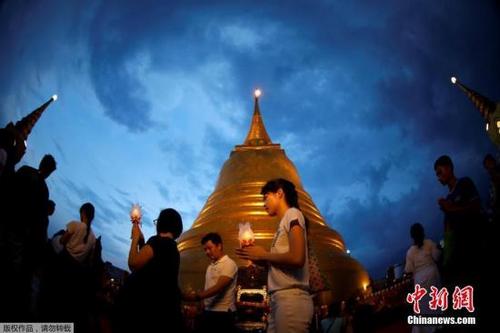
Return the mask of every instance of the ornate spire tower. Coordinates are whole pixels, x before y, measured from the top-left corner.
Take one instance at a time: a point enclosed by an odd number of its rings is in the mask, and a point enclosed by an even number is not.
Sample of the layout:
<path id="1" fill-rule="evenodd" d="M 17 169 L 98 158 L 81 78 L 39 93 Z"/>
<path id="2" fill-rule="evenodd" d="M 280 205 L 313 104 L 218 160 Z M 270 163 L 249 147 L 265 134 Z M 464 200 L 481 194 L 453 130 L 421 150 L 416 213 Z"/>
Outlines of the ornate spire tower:
<path id="1" fill-rule="evenodd" d="M 260 90 L 256 90 L 254 111 L 249 132 L 243 144 L 236 146 L 223 166 L 214 191 L 210 196 L 193 224 L 192 228 L 181 235 L 178 246 L 181 253 L 181 262 L 180 283 L 185 288 L 203 288 L 205 269 L 209 262 L 204 253 L 200 243 L 202 236 L 209 232 L 218 232 L 223 238 L 225 252 L 243 266 L 243 262 L 236 258 L 233 250 L 239 246 L 238 237 L 238 223 L 251 222 L 257 244 L 270 248 L 272 239 L 279 222 L 276 218 L 268 216 L 263 205 L 263 200 L 260 190 L 267 181 L 276 178 L 285 178 L 294 183 L 299 195 L 299 204 L 304 214 L 309 219 L 311 243 L 319 259 L 320 268 L 329 281 L 334 298 L 343 299 L 363 290 L 369 283 L 368 275 L 362 266 L 347 254 L 343 238 L 334 230 L 329 228 L 309 194 L 304 189 L 297 170 L 293 163 L 289 160 L 281 146 L 272 142 L 265 128 L 259 105 Z"/>
<path id="2" fill-rule="evenodd" d="M 50 99 L 29 114 L 18 121 L 17 121 L 15 125 L 11 122 L 7 124 L 5 128 L 0 129 L 0 147 L 6 150 L 8 157 L 6 169 L 13 171 L 14 167 L 22 158 L 26 150 L 27 139 L 33 128 L 38 120 L 51 103 L 57 100 L 57 95 L 53 95 Z"/>
<path id="3" fill-rule="evenodd" d="M 485 122 L 485 127 L 489 137 L 492 142 L 496 145 L 500 147 L 500 103 L 496 103 L 492 101 L 486 97 L 471 89 L 462 83 L 455 77 L 451 77 L 451 82 L 460 88 L 472 102 L 479 111 Z"/>

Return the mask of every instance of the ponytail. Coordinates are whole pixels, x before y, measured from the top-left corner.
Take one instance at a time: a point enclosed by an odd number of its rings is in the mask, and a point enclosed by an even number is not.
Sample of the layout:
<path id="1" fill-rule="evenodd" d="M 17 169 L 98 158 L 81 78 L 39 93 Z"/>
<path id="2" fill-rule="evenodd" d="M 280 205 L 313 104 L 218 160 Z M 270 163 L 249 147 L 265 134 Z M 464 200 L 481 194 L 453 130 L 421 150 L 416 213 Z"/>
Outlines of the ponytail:
<path id="1" fill-rule="evenodd" d="M 424 229 L 422 225 L 420 223 L 416 223 L 412 225 L 410 230 L 410 234 L 414 241 L 414 244 L 420 249 L 423 245 L 425 237 Z"/>
<path id="2" fill-rule="evenodd" d="M 95 215 L 95 209 L 93 205 L 89 202 L 83 204 L 80 209 L 80 213 L 84 213 L 87 219 L 87 230 L 84 239 L 84 243 L 87 243 L 91 228 L 91 225 Z"/>

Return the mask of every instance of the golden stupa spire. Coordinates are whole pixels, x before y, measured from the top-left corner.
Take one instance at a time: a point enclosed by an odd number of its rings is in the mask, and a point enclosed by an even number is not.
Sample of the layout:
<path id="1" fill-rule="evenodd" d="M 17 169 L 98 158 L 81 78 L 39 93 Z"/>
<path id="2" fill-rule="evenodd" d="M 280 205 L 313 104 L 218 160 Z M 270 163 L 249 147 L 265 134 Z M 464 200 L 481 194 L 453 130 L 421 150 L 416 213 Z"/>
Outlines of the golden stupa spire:
<path id="1" fill-rule="evenodd" d="M 451 79 L 452 84 L 456 85 L 464 92 L 481 114 L 486 123 L 485 125 L 487 134 L 492 142 L 500 148 L 500 103 L 496 103 L 484 96 L 466 86 L 460 82 L 459 82 L 457 78 L 453 76 Z"/>
<path id="2" fill-rule="evenodd" d="M 31 131 L 35 124 L 41 116 L 42 114 L 52 102 L 57 100 L 57 95 L 53 95 L 51 98 L 39 107 L 31 112 L 31 113 L 24 117 L 15 124 L 16 129 L 23 138 L 26 141 Z"/>
<path id="3" fill-rule="evenodd" d="M 254 92 L 255 102 L 253 115 L 250 129 L 244 142 L 243 146 L 260 146 L 273 144 L 265 128 L 262 117 L 260 112 L 259 103 L 259 98 L 262 93 L 260 89 L 256 89 Z"/>
<path id="4" fill-rule="evenodd" d="M 488 114 L 495 112 L 495 104 L 491 100 L 475 91 L 466 86 L 460 82 L 458 80 L 456 77 L 451 77 L 452 84 L 456 85 L 463 91 L 476 107 L 480 112 L 484 119 L 488 119 Z"/>

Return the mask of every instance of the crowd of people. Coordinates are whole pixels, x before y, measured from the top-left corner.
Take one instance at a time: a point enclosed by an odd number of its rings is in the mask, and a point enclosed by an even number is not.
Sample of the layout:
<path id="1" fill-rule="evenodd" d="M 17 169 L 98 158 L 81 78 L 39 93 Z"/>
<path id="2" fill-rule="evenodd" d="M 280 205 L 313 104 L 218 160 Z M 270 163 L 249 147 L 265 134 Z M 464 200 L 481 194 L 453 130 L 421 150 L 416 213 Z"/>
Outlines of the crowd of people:
<path id="1" fill-rule="evenodd" d="M 483 166 L 490 178 L 490 199 L 484 208 L 481 202 L 479 193 L 473 181 L 468 177 L 456 177 L 454 170 L 454 165 L 452 159 L 446 155 L 441 156 L 435 161 L 434 168 L 438 181 L 448 188 L 448 194 L 444 197 L 439 198 L 437 202 L 443 214 L 443 241 L 437 244 L 430 239 L 426 239 L 424 229 L 420 223 L 416 223 L 411 226 L 410 234 L 414 244 L 407 251 L 405 267 L 405 272 L 413 277 L 414 284 L 428 291 L 420 303 L 421 315 L 434 316 L 443 315 L 442 309 L 429 307 L 431 298 L 430 294 L 431 286 L 440 290 L 442 286 L 451 294 L 457 288 L 472 287 L 474 291 L 475 317 L 482 321 L 481 325 L 487 326 L 487 321 L 492 318 L 486 305 L 493 300 L 488 297 L 493 286 L 491 275 L 486 272 L 488 262 L 493 259 L 494 248 L 492 235 L 497 234 L 500 202 L 498 195 L 500 191 L 500 169 L 497 165 L 496 160 L 490 153 L 484 157 Z M 441 328 L 437 326 L 430 326 L 414 325 L 412 332 L 434 332 Z M 455 316 L 470 316 L 470 313 L 455 310 L 450 306 L 445 314 Z"/>
<path id="2" fill-rule="evenodd" d="M 53 156 L 45 155 L 38 169 L 25 166 L 7 176 L 2 175 L 2 211 L 15 214 L 18 223 L 1 223 L 0 243 L 1 263 L 6 269 L 1 282 L 0 322 L 30 322 L 45 321 L 74 322 L 77 332 L 101 331 L 96 297 L 102 266 L 100 239 L 91 231 L 96 209 L 90 202 L 84 203 L 79 209 L 79 219 L 68 223 L 65 229 L 58 232 L 49 240 L 47 236 L 48 218 L 54 212 L 55 204 L 50 200 L 46 180 L 57 168 Z M 234 332 L 236 307 L 235 294 L 238 266 L 224 251 L 222 237 L 215 232 L 208 233 L 199 241 L 211 263 L 207 268 L 204 290 L 181 291 L 178 285 L 180 257 L 176 241 L 183 229 L 182 217 L 175 209 L 168 208 L 161 211 L 155 222 L 157 234 L 145 241 L 139 222 L 132 217 L 132 237 L 128 260 L 131 272 L 114 301 L 114 306 L 106 315 L 109 324 L 106 329 L 115 332 L 161 331 L 166 332 L 182 332 L 186 330 L 181 309 L 181 301 L 194 302 L 203 301 L 204 309 L 197 328 L 204 331 Z M 270 308 L 268 332 L 308 332 L 313 316 L 313 302 L 309 290 L 309 280 L 306 219 L 298 207 L 298 195 L 294 184 L 284 179 L 273 179 L 262 188 L 265 209 L 269 215 L 279 217 L 280 223 L 269 252 L 256 244 L 237 250 L 239 258 L 268 266 L 268 288 L 270 295 Z M 8 215 L 4 221 L 9 221 L 14 215 Z"/>
<path id="3" fill-rule="evenodd" d="M 146 241 L 140 227 L 140 221 L 132 217 L 132 237 L 128 260 L 131 272 L 105 317 L 109 325 L 104 328 L 100 323 L 99 303 L 96 297 L 102 276 L 101 242 L 91 229 L 96 210 L 91 202 L 83 203 L 78 212 L 80 217 L 70 222 L 49 240 L 47 234 L 49 219 L 56 207 L 49 194 L 46 180 L 56 169 L 56 160 L 50 155 L 44 155 L 37 169 L 25 165 L 16 171 L 0 168 L 0 209 L 3 215 L 0 225 L 0 263 L 5 269 L 0 276 L 0 322 L 15 321 L 49 321 L 74 322 L 77 331 L 86 332 L 99 331 L 128 332 L 146 331 L 169 332 L 182 332 L 186 329 L 180 302 L 202 302 L 204 310 L 197 325 L 197 330 L 234 332 L 236 308 L 235 293 L 239 267 L 224 251 L 223 240 L 215 230 L 199 240 L 210 262 L 206 271 L 204 290 L 181 291 L 178 285 L 180 257 L 176 241 L 183 231 L 182 217 L 174 208 L 162 209 L 155 221 L 156 234 Z M 488 282 L 484 280 L 485 258 L 484 253 L 491 253 L 492 236 L 497 227 L 500 213 L 500 170 L 492 154 L 484 157 L 484 167 L 491 179 L 491 197 L 486 212 L 482 207 L 478 191 L 471 178 L 455 176 L 453 161 L 444 154 L 435 161 L 434 168 L 437 178 L 441 184 L 448 187 L 448 194 L 437 202 L 444 215 L 443 245 L 427 239 L 422 225 L 418 223 L 411 225 L 410 232 L 413 243 L 406 255 L 405 271 L 412 276 L 414 283 L 426 288 L 446 286 L 450 290 L 468 285 L 475 286 L 477 305 L 484 301 Z M 261 190 L 266 212 L 280 221 L 269 250 L 254 244 L 236 250 L 237 257 L 268 267 L 267 286 L 270 301 L 267 332 L 310 332 L 315 312 L 309 282 L 308 223 L 300 209 L 294 183 L 280 178 L 268 181 Z M 367 318 L 370 308 L 358 307 L 353 318 L 354 306 L 345 302 L 334 302 L 329 309 L 322 308 L 322 322 L 315 327 L 323 332 L 337 332 L 364 331 L 369 322 L 359 318 Z M 422 314 L 432 315 L 434 311 L 427 307 L 428 301 L 422 300 Z M 414 326 L 414 331 L 434 332 L 436 327 Z"/>
<path id="4" fill-rule="evenodd" d="M 114 329 L 118 332 L 152 331 L 177 332 L 184 330 L 181 310 L 181 301 L 203 301 L 204 309 L 197 326 L 199 331 L 235 332 L 236 303 L 235 296 L 238 268 L 234 260 L 224 253 L 223 241 L 220 235 L 215 232 L 208 233 L 200 241 L 207 256 L 211 262 L 207 268 L 205 279 L 205 288 L 199 291 L 189 290 L 181 291 L 177 283 L 180 259 L 175 240 L 182 233 L 182 219 L 176 211 L 170 208 L 161 211 L 156 221 L 157 235 L 152 237 L 146 242 L 137 222 L 133 220 L 132 239 L 128 263 L 132 272 L 121 292 L 113 315 Z M 268 288 L 270 295 L 270 309 L 267 332 L 309 332 L 313 315 L 313 302 L 309 290 L 309 280 L 306 221 L 298 206 L 298 196 L 294 184 L 284 179 L 275 179 L 266 183 L 262 190 L 265 208 L 269 215 L 279 217 L 280 223 L 269 252 L 258 245 L 250 245 L 237 250 L 237 254 L 241 259 L 250 260 L 261 265 L 268 265 Z"/>

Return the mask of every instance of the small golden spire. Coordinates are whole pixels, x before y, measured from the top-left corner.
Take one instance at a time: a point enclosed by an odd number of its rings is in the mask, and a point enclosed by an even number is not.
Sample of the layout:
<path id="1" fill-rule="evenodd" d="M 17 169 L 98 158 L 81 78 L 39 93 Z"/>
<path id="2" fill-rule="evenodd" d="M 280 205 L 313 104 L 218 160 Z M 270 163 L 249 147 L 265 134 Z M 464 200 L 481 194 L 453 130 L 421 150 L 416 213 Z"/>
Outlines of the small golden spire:
<path id="1" fill-rule="evenodd" d="M 57 100 L 57 95 L 53 95 L 50 99 L 39 107 L 23 118 L 20 121 L 16 122 L 15 127 L 24 140 L 26 141 L 32 129 L 36 123 L 43 113 L 51 103 Z"/>
<path id="2" fill-rule="evenodd" d="M 253 115 L 250 129 L 246 138 L 243 145 L 246 146 L 257 146 L 268 145 L 273 144 L 265 128 L 261 114 L 258 101 L 260 96 L 262 95 L 262 92 L 259 88 L 254 91 L 255 102 Z"/>
<path id="3" fill-rule="evenodd" d="M 490 100 L 484 96 L 466 86 L 459 81 L 457 77 L 454 76 L 450 78 L 453 85 L 457 85 L 466 95 L 472 102 L 480 112 L 484 119 L 488 119 L 488 114 L 495 112 L 495 104 Z"/>

